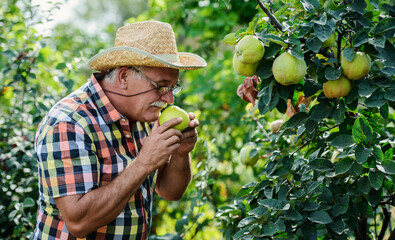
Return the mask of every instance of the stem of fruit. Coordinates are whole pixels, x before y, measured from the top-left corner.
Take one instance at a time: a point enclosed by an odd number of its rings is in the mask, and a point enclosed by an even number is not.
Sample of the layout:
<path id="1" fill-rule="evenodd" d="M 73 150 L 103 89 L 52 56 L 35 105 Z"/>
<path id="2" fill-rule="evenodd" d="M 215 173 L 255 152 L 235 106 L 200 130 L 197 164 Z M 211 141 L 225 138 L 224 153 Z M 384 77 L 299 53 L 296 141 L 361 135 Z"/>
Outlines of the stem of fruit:
<path id="1" fill-rule="evenodd" d="M 271 21 L 272 25 L 276 28 L 283 32 L 283 27 L 279 21 L 277 19 L 264 5 L 260 0 L 256 0 L 261 9 L 265 12 Z"/>

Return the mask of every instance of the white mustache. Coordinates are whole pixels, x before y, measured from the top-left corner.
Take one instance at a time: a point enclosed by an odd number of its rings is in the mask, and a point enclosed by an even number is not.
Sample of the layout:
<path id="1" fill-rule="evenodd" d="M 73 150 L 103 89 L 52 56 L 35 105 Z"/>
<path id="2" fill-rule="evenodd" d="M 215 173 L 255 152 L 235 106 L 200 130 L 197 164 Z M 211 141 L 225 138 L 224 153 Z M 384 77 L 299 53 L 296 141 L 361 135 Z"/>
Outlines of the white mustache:
<path id="1" fill-rule="evenodd" d="M 159 108 L 163 108 L 167 106 L 167 103 L 162 101 L 156 101 L 152 103 L 151 102 L 150 106 L 159 107 Z"/>

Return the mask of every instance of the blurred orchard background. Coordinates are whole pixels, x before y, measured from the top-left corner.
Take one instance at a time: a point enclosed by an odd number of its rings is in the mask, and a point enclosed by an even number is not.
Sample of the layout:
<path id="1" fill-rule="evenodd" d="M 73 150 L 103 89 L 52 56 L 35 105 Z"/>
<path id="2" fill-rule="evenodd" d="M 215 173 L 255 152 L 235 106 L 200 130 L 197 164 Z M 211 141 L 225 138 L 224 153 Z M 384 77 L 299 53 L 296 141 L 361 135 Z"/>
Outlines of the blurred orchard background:
<path id="1" fill-rule="evenodd" d="M 248 0 L 132 0 L 105 1 L 71 0 L 67 1 L 0 0 L 0 239 L 30 239 L 35 225 L 38 198 L 37 167 L 33 144 L 37 125 L 53 104 L 86 82 L 92 72 L 87 67 L 87 61 L 100 50 L 113 46 L 116 29 L 128 23 L 152 19 L 170 23 L 176 34 L 179 51 L 193 52 L 206 59 L 208 66 L 203 70 L 179 72 L 184 90 L 175 98 L 175 104 L 196 114 L 200 122 L 198 143 L 192 154 L 194 178 L 184 196 L 179 202 L 170 202 L 155 198 L 151 239 L 395 239 L 395 194 L 394 131 L 395 51 L 394 44 L 395 22 L 395 1 L 363 0 L 329 1 L 307 0 L 302 1 Z M 370 55 L 372 63 L 369 75 L 354 82 L 350 95 L 336 99 L 327 99 L 322 92 L 322 83 L 338 78 L 341 72 L 338 57 L 326 53 L 323 44 L 334 33 L 339 51 L 348 48 L 348 56 L 352 58 L 354 51 L 363 51 Z M 259 92 L 255 106 L 243 100 L 235 93 L 245 78 L 234 71 L 232 63 L 235 44 L 242 36 L 256 34 L 265 45 L 266 51 L 257 69 L 257 74 L 262 80 L 256 87 Z M 307 74 L 302 82 L 291 86 L 283 86 L 275 82 L 271 70 L 272 61 L 285 50 L 307 62 Z M 283 25 L 281 31 L 264 12 L 264 7 Z M 270 130 L 275 119 L 285 122 L 278 132 Z M 248 153 L 239 154 L 245 145 L 253 146 Z M 298 103 L 299 97 L 310 98 L 311 102 Z M 314 58 L 319 52 L 328 58 Z"/>

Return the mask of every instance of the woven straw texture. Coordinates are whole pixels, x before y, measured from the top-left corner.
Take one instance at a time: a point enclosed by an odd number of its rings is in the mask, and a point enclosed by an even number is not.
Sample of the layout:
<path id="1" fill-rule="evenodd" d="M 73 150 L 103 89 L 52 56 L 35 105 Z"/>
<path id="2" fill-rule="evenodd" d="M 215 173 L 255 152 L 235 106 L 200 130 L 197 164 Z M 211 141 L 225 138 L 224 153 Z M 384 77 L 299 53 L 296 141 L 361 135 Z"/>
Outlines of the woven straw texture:
<path id="1" fill-rule="evenodd" d="M 138 66 L 165 67 L 190 70 L 205 67 L 207 63 L 200 57 L 191 53 L 178 53 L 174 33 L 170 24 L 154 21 L 145 21 L 127 25 L 118 29 L 116 36 L 114 47 L 101 52 L 96 55 L 90 60 L 88 64 L 91 69 L 99 71 L 106 71 L 121 66 Z"/>

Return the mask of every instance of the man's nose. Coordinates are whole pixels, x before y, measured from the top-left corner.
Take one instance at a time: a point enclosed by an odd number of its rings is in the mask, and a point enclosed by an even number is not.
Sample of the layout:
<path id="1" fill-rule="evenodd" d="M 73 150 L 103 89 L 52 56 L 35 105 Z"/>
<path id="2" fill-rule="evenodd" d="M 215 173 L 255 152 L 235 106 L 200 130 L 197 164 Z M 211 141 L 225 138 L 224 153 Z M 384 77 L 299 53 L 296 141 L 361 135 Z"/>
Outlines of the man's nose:
<path id="1" fill-rule="evenodd" d="M 162 95 L 160 99 L 163 101 L 164 101 L 169 104 L 173 104 L 174 102 L 174 96 L 172 91 L 171 91 L 167 93 L 163 95 Z"/>

